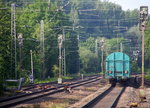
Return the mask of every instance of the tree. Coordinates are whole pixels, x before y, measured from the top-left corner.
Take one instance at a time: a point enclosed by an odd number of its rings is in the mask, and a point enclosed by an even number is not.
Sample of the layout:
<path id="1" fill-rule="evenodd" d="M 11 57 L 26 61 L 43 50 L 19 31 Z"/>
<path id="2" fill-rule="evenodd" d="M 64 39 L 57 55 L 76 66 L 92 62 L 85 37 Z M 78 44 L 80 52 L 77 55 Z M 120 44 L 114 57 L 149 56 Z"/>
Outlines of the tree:
<path id="1" fill-rule="evenodd" d="M 54 76 L 53 71 L 52 73 L 53 67 L 54 65 L 58 65 L 58 46 L 57 42 L 58 36 L 59 34 L 63 34 L 63 29 L 68 26 L 68 27 L 72 25 L 72 23 L 67 20 L 61 20 L 64 19 L 69 19 L 69 15 L 67 15 L 61 10 L 57 7 L 58 1 L 55 1 L 51 2 L 51 5 L 48 9 L 48 3 L 40 1 L 42 2 L 36 2 L 33 4 L 28 5 L 27 7 L 23 9 L 22 15 L 18 15 L 18 32 L 20 32 L 24 34 L 24 38 L 25 38 L 23 50 L 24 52 L 23 64 L 25 64 L 24 67 L 25 70 L 30 70 L 30 59 L 29 50 L 32 49 L 34 54 L 34 70 L 36 74 L 36 76 L 34 76 L 39 78 L 40 74 L 40 72 L 44 79 L 47 76 Z M 67 42 L 65 43 L 67 56 L 66 54 L 67 61 L 69 61 L 68 66 L 67 64 L 68 73 L 77 73 L 76 67 L 78 58 L 79 58 L 77 40 L 77 36 L 75 32 L 71 31 L 65 31 L 66 39 Z M 45 46 L 44 44 L 45 50 L 45 58 L 41 60 L 40 57 L 40 41 L 39 43 L 40 37 L 40 21 L 43 20 L 44 22 L 44 28 Z M 40 70 L 41 61 L 45 63 L 45 67 L 44 70 Z M 75 66 L 75 70 L 71 70 L 74 68 Z M 68 38 L 67 36 L 68 33 Z"/>
<path id="2" fill-rule="evenodd" d="M 0 71 L 1 69 L 0 74 L 0 89 L 3 88 L 3 84 L 5 79 L 10 78 L 10 77 L 13 73 L 10 72 L 10 66 L 11 68 L 10 61 L 11 61 L 10 58 L 11 53 L 10 48 L 11 38 L 10 33 L 11 35 L 10 30 L 11 32 L 10 25 L 10 21 L 11 15 L 10 17 L 10 12 L 9 8 L 6 8 L 3 0 L 1 3 L 0 1 Z"/>
<path id="3" fill-rule="evenodd" d="M 101 70 L 98 70 L 98 68 L 100 64 L 97 59 L 97 58 L 96 54 L 92 53 L 89 49 L 87 49 L 84 47 L 80 47 L 80 56 L 82 65 L 81 72 L 82 73 L 86 74 L 84 73 L 91 73 L 98 72 Z"/>
<path id="4" fill-rule="evenodd" d="M 146 51 L 145 55 L 145 59 L 146 65 L 145 65 L 149 70 L 150 66 L 150 20 L 148 23 L 148 29 L 149 30 L 145 31 L 145 51 Z"/>
<path id="5" fill-rule="evenodd" d="M 94 54 L 95 50 L 95 39 L 93 37 L 89 37 L 86 41 L 81 43 L 81 47 L 84 47 L 89 50 L 93 52 Z"/>
<path id="6" fill-rule="evenodd" d="M 120 43 L 123 43 L 124 39 L 125 38 L 114 38 L 112 39 L 106 39 L 105 43 L 104 44 L 105 51 L 104 49 L 105 53 L 106 51 L 106 56 L 110 54 L 111 53 L 116 52 L 120 52 L 120 48 L 121 50 L 120 46 L 121 48 Z"/>
<path id="7" fill-rule="evenodd" d="M 73 30 L 69 30 L 71 31 L 67 31 L 66 34 L 67 34 L 66 37 L 65 48 L 66 46 L 66 61 L 67 69 L 67 73 L 74 74 L 78 73 L 79 71 L 79 51 L 78 53 L 79 47 L 78 46 L 77 33 Z"/>

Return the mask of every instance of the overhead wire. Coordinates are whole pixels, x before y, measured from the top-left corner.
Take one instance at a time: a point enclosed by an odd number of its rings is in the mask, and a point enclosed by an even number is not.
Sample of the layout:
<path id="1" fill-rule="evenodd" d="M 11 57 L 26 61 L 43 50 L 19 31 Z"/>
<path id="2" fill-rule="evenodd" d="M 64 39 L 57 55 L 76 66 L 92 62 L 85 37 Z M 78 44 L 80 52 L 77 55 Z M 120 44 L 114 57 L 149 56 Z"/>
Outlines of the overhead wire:
<path id="1" fill-rule="evenodd" d="M 90 22 L 95 21 L 99 21 L 108 22 L 106 23 L 110 22 L 115 22 L 116 21 L 117 23 L 118 19 L 115 20 L 116 19 L 114 19 L 110 21 L 109 19 L 105 20 L 107 19 L 90 19 L 86 18 L 88 19 L 77 19 L 80 20 L 82 22 L 92 21 Z M 103 26 L 99 25 L 101 26 L 91 27 L 83 27 L 86 28 L 106 28 L 109 26 Z M 41 1 L 43 2 L 31 2 L 27 1 L 29 2 L 16 2 L 19 3 L 49 3 L 47 1 L 45 2 Z M 43 13 L 45 11 L 37 10 L 31 10 L 27 12 L 38 12 L 45 14 L 47 13 Z M 89 9 L 85 10 L 77 10 L 80 11 L 84 11 L 82 12 L 87 11 L 94 11 L 97 9 Z M 119 22 L 130 22 L 126 20 L 132 20 L 128 18 L 129 19 L 119 19 L 120 20 L 124 20 Z M 69 1 L 62 7 L 64 7 L 72 3 L 73 2 Z M 50 21 L 55 18 L 56 14 L 57 16 L 57 11 L 50 20 Z M 113 11 L 117 10 L 116 6 L 112 6 L 114 7 L 113 10 Z M 103 10 L 111 10 L 109 9 L 100 9 Z M 78 1 L 76 2 L 80 2 L 84 3 L 86 2 Z M 16 12 L 22 12 L 20 10 Z M 62 19 L 60 20 L 64 21 L 66 20 Z M 94 2 L 96 1 L 91 1 Z M 70 19 L 65 19 L 68 20 Z M 138 21 L 133 21 L 136 22 Z M 65 11 L 67 11 L 66 9 Z M 53 12 L 52 10 L 51 12 Z M 134 20 L 136 20 L 135 18 Z"/>

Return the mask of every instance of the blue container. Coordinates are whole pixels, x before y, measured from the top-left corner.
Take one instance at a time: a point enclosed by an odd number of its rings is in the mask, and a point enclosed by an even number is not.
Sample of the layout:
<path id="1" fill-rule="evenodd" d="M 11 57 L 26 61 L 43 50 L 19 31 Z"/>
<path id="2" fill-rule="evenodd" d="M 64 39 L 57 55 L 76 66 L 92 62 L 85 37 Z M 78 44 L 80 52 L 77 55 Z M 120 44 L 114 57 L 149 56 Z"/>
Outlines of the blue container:
<path id="1" fill-rule="evenodd" d="M 106 67 L 105 78 L 112 79 L 118 79 L 116 80 L 123 79 L 128 79 L 130 76 L 130 60 L 129 56 L 121 52 L 114 52 L 116 53 L 111 53 L 106 59 Z"/>

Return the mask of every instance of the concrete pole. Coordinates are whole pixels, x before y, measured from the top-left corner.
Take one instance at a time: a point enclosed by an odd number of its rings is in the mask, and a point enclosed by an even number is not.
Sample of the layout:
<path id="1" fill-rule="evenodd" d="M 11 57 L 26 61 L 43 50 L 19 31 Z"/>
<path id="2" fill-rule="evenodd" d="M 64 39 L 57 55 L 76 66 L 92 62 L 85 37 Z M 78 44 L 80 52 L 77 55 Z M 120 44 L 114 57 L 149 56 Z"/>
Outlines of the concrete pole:
<path id="1" fill-rule="evenodd" d="M 120 52 L 123 52 L 123 45 L 121 41 L 120 46 Z"/>
<path id="2" fill-rule="evenodd" d="M 31 58 L 31 70 L 32 74 L 31 72 L 32 77 L 34 75 L 33 70 L 33 61 L 32 50 L 30 50 Z M 34 78 L 35 77 L 33 77 L 33 78 Z"/>
<path id="3" fill-rule="evenodd" d="M 66 70 L 66 53 L 65 55 L 66 51 L 64 47 L 64 76 L 66 76 L 67 75 Z"/>
<path id="4" fill-rule="evenodd" d="M 119 37 L 117 32 L 117 50 L 119 53 L 119 44 L 118 37 Z M 120 34 L 119 28 L 120 30 L 120 20 L 118 20 L 118 30 Z"/>
<path id="5" fill-rule="evenodd" d="M 79 73 L 78 71 L 79 75 L 81 74 L 80 71 L 80 57 L 79 55 L 78 62 L 78 69 Z M 80 40 L 79 31 L 77 36 L 78 44 L 78 49 L 79 47 L 80 43 L 79 45 Z M 79 50 L 78 51 L 79 53 Z"/>
<path id="6" fill-rule="evenodd" d="M 144 26 L 142 29 L 142 81 L 141 84 L 142 82 L 141 87 L 144 88 Z"/>
<path id="7" fill-rule="evenodd" d="M 62 76 L 62 68 L 61 70 L 62 66 L 62 38 L 63 40 L 62 35 L 60 35 L 58 36 L 58 40 L 59 54 L 59 78 L 63 77 Z"/>
<path id="8" fill-rule="evenodd" d="M 61 78 L 61 63 L 62 59 L 61 54 L 61 46 L 59 46 L 59 78 Z"/>
<path id="9" fill-rule="evenodd" d="M 104 78 L 104 39 L 102 39 L 101 42 L 101 53 L 102 51 L 101 60 L 101 70 Z"/>
<path id="10" fill-rule="evenodd" d="M 97 45 L 98 43 L 96 38 L 95 45 L 95 53 L 97 57 L 98 55 L 98 48 L 97 50 L 98 46 Z"/>
<path id="11" fill-rule="evenodd" d="M 18 34 L 19 46 L 19 55 L 20 65 L 19 69 L 21 73 L 22 71 L 22 51 L 23 39 L 22 33 L 20 33 Z M 21 77 L 20 73 L 19 75 L 19 79 Z"/>
<path id="12" fill-rule="evenodd" d="M 40 57 L 41 61 L 41 74 L 40 78 L 43 79 L 45 78 L 45 73 L 46 75 L 45 70 L 45 46 L 44 33 L 44 22 L 45 21 L 41 20 L 41 24 L 40 33 L 40 53 L 41 59 Z"/>
<path id="13" fill-rule="evenodd" d="M 102 60 L 101 67 L 103 75 L 104 78 L 104 69 L 103 64 L 104 66 L 104 59 L 103 61 L 104 56 L 103 51 L 104 53 L 104 47 L 102 43 L 101 51 L 102 49 L 102 54 L 101 58 Z"/>
<path id="14" fill-rule="evenodd" d="M 148 6 L 141 6 L 140 9 L 140 22 L 141 22 L 140 26 L 140 30 L 142 30 L 142 76 L 141 74 L 142 78 L 141 87 L 144 88 L 144 32 L 146 29 L 146 27 L 148 19 Z"/>
<path id="15" fill-rule="evenodd" d="M 61 53 L 62 49 L 62 35 L 59 35 L 58 39 L 59 53 L 59 73 L 58 84 L 61 84 L 62 82 L 62 51 Z"/>

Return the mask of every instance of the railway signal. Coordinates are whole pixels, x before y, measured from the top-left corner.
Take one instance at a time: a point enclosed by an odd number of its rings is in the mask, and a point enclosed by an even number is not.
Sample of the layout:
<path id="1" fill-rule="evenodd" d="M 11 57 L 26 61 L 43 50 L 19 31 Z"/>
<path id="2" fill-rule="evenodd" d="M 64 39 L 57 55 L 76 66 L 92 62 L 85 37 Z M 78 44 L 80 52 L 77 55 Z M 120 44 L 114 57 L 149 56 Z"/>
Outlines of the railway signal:
<path id="1" fill-rule="evenodd" d="M 139 50 L 135 50 L 134 52 L 133 50 L 133 56 L 135 61 L 139 60 L 138 59 L 139 53 L 140 51 Z"/>
<path id="2" fill-rule="evenodd" d="M 139 24 L 140 22 L 139 27 L 140 31 L 141 29 L 142 35 L 142 78 L 141 87 L 144 88 L 144 32 L 146 29 L 146 27 L 148 19 L 148 6 L 141 6 L 140 9 L 140 20 Z"/>
<path id="3" fill-rule="evenodd" d="M 139 21 L 140 25 L 139 23 L 139 28 L 142 32 L 143 28 L 145 31 L 147 29 L 146 25 L 147 27 L 148 17 L 148 6 L 141 6 L 140 9 L 140 23 Z"/>

